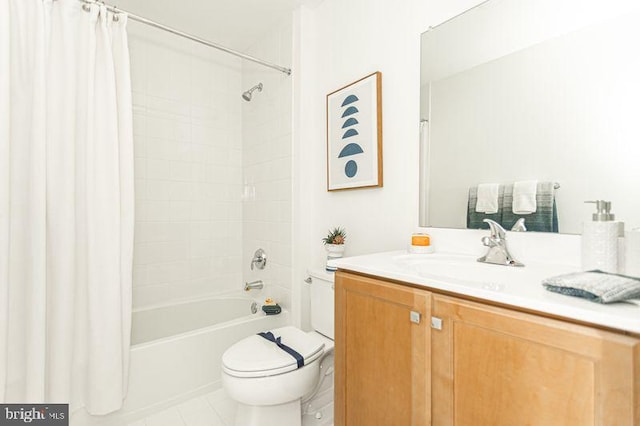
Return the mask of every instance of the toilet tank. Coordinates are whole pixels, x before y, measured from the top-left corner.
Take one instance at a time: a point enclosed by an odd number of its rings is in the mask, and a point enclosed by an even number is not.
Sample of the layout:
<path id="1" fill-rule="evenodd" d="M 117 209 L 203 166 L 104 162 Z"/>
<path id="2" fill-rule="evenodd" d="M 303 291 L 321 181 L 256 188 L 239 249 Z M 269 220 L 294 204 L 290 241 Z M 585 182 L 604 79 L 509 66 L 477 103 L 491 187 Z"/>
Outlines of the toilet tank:
<path id="1" fill-rule="evenodd" d="M 322 270 L 308 271 L 311 279 L 310 288 L 310 301 L 311 325 L 314 330 L 333 340 L 334 334 L 334 274 L 326 272 Z"/>

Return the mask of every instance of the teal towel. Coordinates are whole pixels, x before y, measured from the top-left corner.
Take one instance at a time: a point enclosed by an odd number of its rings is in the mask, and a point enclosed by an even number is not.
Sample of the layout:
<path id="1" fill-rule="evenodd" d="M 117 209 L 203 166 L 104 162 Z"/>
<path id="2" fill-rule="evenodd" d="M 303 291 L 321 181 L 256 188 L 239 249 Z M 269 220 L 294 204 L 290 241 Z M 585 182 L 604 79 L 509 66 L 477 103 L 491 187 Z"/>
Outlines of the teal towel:
<path id="1" fill-rule="evenodd" d="M 513 185 L 506 185 L 504 191 L 501 224 L 506 229 L 511 229 L 518 219 L 525 218 L 525 224 L 527 231 L 548 232 L 558 232 L 558 221 L 557 208 L 555 198 L 555 182 L 539 182 L 537 186 L 536 195 L 536 212 L 531 214 L 521 215 L 513 213 Z"/>
<path id="2" fill-rule="evenodd" d="M 599 303 L 611 303 L 640 298 L 640 279 L 623 275 L 606 273 L 598 270 L 572 273 L 544 279 L 541 284 L 548 290 L 554 292 L 572 296 L 584 298 Z"/>

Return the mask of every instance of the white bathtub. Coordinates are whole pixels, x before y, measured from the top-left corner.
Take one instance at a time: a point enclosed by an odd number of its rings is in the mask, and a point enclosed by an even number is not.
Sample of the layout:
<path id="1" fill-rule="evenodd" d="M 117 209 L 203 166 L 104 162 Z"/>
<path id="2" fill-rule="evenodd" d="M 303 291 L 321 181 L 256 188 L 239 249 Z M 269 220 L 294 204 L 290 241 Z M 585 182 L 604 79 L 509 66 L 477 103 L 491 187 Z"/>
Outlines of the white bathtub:
<path id="1" fill-rule="evenodd" d="M 99 419 L 90 420 L 79 412 L 71 422 L 78 425 L 99 424 L 121 424 L 123 418 L 137 417 L 151 410 L 160 409 L 165 405 L 221 388 L 221 356 L 229 346 L 247 336 L 289 324 L 288 312 L 283 310 L 280 315 L 266 316 L 259 308 L 257 314 L 251 314 L 251 300 L 239 297 L 219 297 L 202 299 L 149 309 L 134 310 L 132 318 L 132 342 L 130 366 L 129 391 L 123 407 L 120 411 Z"/>
<path id="2" fill-rule="evenodd" d="M 203 299 L 156 307 L 134 310 L 132 317 L 132 330 L 131 343 L 134 348 L 138 345 L 178 335 L 195 330 L 199 330 L 216 325 L 226 323 L 240 318 L 249 319 L 253 318 L 251 310 L 252 300 L 238 297 L 225 297 L 223 298 L 215 298 Z"/>

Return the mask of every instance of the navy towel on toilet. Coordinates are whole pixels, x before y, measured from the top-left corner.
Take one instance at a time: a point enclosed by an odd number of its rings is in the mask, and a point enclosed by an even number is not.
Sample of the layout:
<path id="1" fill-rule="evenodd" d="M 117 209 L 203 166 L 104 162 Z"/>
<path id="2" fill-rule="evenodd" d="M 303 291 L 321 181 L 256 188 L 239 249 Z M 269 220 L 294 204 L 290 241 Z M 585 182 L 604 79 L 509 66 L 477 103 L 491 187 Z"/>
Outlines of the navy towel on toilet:
<path id="1" fill-rule="evenodd" d="M 270 332 L 259 332 L 258 335 L 274 343 L 281 349 L 286 352 L 290 355 L 296 360 L 297 364 L 297 368 L 302 368 L 305 364 L 304 357 L 298 352 L 286 345 L 281 342 L 281 337 L 276 337 Z"/>

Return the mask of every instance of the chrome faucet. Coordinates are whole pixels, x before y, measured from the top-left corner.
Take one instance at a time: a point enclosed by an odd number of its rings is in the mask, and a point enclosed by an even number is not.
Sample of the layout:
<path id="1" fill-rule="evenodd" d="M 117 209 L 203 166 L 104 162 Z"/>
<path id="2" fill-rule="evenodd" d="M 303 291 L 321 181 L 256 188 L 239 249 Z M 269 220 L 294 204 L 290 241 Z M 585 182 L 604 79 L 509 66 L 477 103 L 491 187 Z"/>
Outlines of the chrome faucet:
<path id="1" fill-rule="evenodd" d="M 486 255 L 476 260 L 479 262 L 510 266 L 521 267 L 525 265 L 514 259 L 508 251 L 506 237 L 506 232 L 502 226 L 496 222 L 490 219 L 483 219 L 483 221 L 489 224 L 490 230 L 490 236 L 486 236 L 481 239 L 483 245 L 489 248 Z"/>
<path id="2" fill-rule="evenodd" d="M 263 284 L 262 280 L 255 280 L 257 281 L 250 282 L 246 282 L 244 288 L 245 291 L 249 291 L 253 289 L 262 289 L 264 285 Z"/>
<path id="3" fill-rule="evenodd" d="M 255 251 L 254 256 L 251 262 L 250 266 L 251 270 L 254 270 L 254 266 L 261 270 L 265 268 L 267 261 L 267 257 L 265 251 L 260 248 Z"/>

